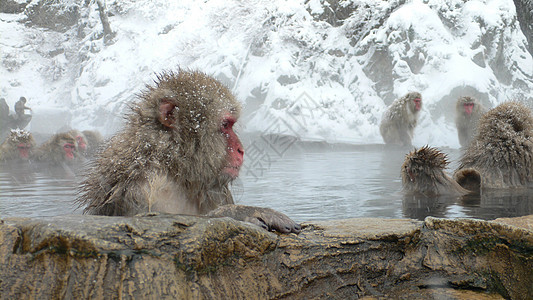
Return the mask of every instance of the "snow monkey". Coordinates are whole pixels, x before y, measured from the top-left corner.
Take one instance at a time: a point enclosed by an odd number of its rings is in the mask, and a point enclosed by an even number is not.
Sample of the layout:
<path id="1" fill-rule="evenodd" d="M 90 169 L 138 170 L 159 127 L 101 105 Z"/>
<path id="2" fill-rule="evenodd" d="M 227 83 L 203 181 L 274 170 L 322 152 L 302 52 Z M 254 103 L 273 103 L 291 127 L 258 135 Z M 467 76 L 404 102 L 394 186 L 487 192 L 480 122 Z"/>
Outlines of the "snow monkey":
<path id="1" fill-rule="evenodd" d="M 36 159 L 40 161 L 50 162 L 54 163 L 69 162 L 77 161 L 78 155 L 76 148 L 76 139 L 70 134 L 65 132 L 63 133 L 59 133 L 54 135 L 43 144 L 35 150 L 35 155 Z"/>
<path id="2" fill-rule="evenodd" d="M 82 156 L 87 156 L 87 153 L 89 145 L 87 139 L 83 133 L 78 130 L 74 129 L 68 131 L 68 133 L 72 135 L 76 140 L 76 149 L 78 153 Z"/>
<path id="3" fill-rule="evenodd" d="M 410 194 L 421 195 L 428 197 L 434 197 L 444 195 L 458 196 L 467 194 L 469 191 L 460 186 L 455 180 L 445 173 L 444 169 L 448 166 L 449 162 L 446 155 L 437 149 L 432 147 L 424 146 L 407 154 L 404 162 L 401 168 L 401 174 L 404 191 Z"/>
<path id="4" fill-rule="evenodd" d="M 380 126 L 380 132 L 386 144 L 405 146 L 411 146 L 413 135 L 413 131 L 417 124 L 418 116 L 422 106 L 422 98 L 420 93 L 416 92 L 410 92 L 401 98 L 394 101 L 388 108 L 384 114 Z"/>
<path id="5" fill-rule="evenodd" d="M 179 70 L 159 73 L 154 84 L 146 86 L 132 105 L 125 124 L 121 131 L 111 138 L 97 155 L 87 177 L 82 183 L 77 201 L 81 206 L 85 206 L 84 214 L 129 216 L 145 212 L 160 212 L 191 215 L 226 216 L 256 224 L 268 230 L 275 230 L 286 233 L 300 231 L 300 226 L 284 215 L 271 209 L 239 205 L 235 205 L 228 185 L 236 178 L 243 163 L 244 149 L 233 128 L 240 115 L 240 105 L 229 90 L 217 80 L 201 72 Z"/>
<path id="6" fill-rule="evenodd" d="M 454 179 L 462 186 L 469 190 L 476 191 L 487 188 L 500 188 L 525 187 L 533 185 L 533 119 L 532 112 L 524 105 L 518 102 L 506 102 L 490 110 L 479 119 L 478 130 L 473 139 L 460 159 L 460 164 L 454 175 Z"/>
<path id="7" fill-rule="evenodd" d="M 9 135 L 6 139 L 0 146 L 0 161 L 19 160 L 27 160 L 31 158 L 35 149 L 36 143 L 31 133 L 27 131 L 19 129 L 12 129 Z"/>
<path id="8" fill-rule="evenodd" d="M 95 130 L 85 130 L 83 131 L 82 132 L 85 137 L 86 137 L 88 146 L 87 150 L 87 154 L 88 156 L 92 156 L 98 151 L 99 147 L 103 144 L 104 140 L 104 139 L 100 132 L 99 132 Z"/>
<path id="9" fill-rule="evenodd" d="M 474 135 L 476 130 L 479 119 L 486 111 L 485 107 L 481 104 L 478 100 L 471 97 L 466 96 L 464 97 L 460 97 L 456 103 L 456 114 L 455 121 L 457 129 L 459 141 L 462 147 L 467 147 Z"/>

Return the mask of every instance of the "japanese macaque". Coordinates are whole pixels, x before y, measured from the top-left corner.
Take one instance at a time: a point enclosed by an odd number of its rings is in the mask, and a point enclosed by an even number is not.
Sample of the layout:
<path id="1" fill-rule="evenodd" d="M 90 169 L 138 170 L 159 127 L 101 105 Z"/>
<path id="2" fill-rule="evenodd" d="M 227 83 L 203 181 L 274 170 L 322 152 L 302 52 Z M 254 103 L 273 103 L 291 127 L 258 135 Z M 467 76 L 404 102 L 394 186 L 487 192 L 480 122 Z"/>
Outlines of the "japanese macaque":
<path id="1" fill-rule="evenodd" d="M 486 111 L 485 107 L 477 100 L 471 97 L 460 97 L 456 104 L 456 114 L 455 121 L 458 133 L 459 142 L 462 147 L 467 147 L 474 135 L 477 128 L 477 125 L 480 118 Z"/>
<path id="2" fill-rule="evenodd" d="M 418 116 L 422 106 L 422 97 L 420 93 L 416 92 L 410 92 L 401 98 L 396 100 L 389 106 L 382 119 L 380 126 L 380 132 L 386 144 L 405 146 L 411 146 L 413 135 L 413 131 L 417 124 Z"/>
<path id="3" fill-rule="evenodd" d="M 77 200 L 80 206 L 85 206 L 84 214 L 131 216 L 139 213 L 158 212 L 195 215 L 226 216 L 256 224 L 266 229 L 287 233 L 300 231 L 300 226 L 284 215 L 271 209 L 238 205 L 234 204 L 229 185 L 238 175 L 243 162 L 244 149 L 233 128 L 240 115 L 240 105 L 229 90 L 215 79 L 197 71 L 191 72 L 180 70 L 176 72 L 165 72 L 158 75 L 155 84 L 147 87 L 132 106 L 124 128 L 109 140 L 96 158 L 87 178 L 82 182 L 80 195 Z"/>
<path id="4" fill-rule="evenodd" d="M 533 119 L 532 112 L 524 105 L 518 102 L 506 102 L 490 110 L 479 119 L 478 131 L 460 159 L 460 164 L 454 175 L 454 179 L 462 186 L 468 190 L 477 191 L 484 189 L 523 187 L 532 186 L 533 180 Z"/>
<path id="5" fill-rule="evenodd" d="M 404 191 L 408 193 L 422 195 L 428 197 L 434 197 L 442 195 L 458 196 L 467 194 L 469 191 L 463 188 L 444 171 L 449 163 L 446 155 L 437 149 L 432 147 L 424 146 L 407 154 L 404 162 L 401 168 L 401 174 Z"/>
<path id="6" fill-rule="evenodd" d="M 74 162 L 78 156 L 76 148 L 76 139 L 71 134 L 67 133 L 59 133 L 54 135 L 42 145 L 36 149 L 35 154 L 36 159 L 40 161 L 56 163 L 67 162 Z"/>
<path id="7" fill-rule="evenodd" d="M 104 139 L 102 135 L 97 131 L 93 130 L 85 130 L 81 132 L 86 136 L 88 147 L 87 151 L 87 155 L 92 156 L 96 153 L 100 146 L 104 143 Z"/>
<path id="8" fill-rule="evenodd" d="M 0 161 L 21 160 L 29 160 L 33 155 L 33 150 L 35 149 L 36 143 L 31 133 L 25 130 L 15 129 L 16 130 L 11 130 L 9 135 L 6 139 L 0 146 Z"/>
<path id="9" fill-rule="evenodd" d="M 85 156 L 89 153 L 87 153 L 89 146 L 87 139 L 83 133 L 78 130 L 73 129 L 67 132 L 74 137 L 76 141 L 76 149 L 77 153 L 83 156 Z"/>

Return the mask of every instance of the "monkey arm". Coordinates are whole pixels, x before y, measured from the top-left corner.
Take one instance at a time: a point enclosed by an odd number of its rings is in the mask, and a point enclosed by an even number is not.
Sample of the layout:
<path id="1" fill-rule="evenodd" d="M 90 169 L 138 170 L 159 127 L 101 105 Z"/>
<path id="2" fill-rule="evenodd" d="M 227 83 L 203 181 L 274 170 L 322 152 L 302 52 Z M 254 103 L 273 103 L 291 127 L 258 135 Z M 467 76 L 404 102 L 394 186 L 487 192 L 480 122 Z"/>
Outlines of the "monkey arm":
<path id="1" fill-rule="evenodd" d="M 283 233 L 299 233 L 301 229 L 300 225 L 293 221 L 286 215 L 269 208 L 265 208 L 231 204 L 223 205 L 207 214 L 207 216 L 214 217 L 230 217 L 237 220 L 251 223 L 259 226 L 269 231 L 274 230 Z"/>

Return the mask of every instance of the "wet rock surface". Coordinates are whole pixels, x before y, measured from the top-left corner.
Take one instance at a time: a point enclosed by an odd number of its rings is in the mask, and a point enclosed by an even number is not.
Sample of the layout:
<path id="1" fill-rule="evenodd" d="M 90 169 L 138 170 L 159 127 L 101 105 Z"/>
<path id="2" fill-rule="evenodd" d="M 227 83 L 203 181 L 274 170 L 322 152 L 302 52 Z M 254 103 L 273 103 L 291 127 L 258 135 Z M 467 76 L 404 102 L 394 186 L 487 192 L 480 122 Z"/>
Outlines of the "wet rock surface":
<path id="1" fill-rule="evenodd" d="M 449 220 L 428 217 L 425 221 L 366 218 L 304 223 L 301 234 L 281 235 L 263 230 L 253 225 L 226 218 L 210 218 L 169 215 L 148 215 L 133 217 L 67 216 L 48 218 L 7 218 L 0 221 L 0 299 L 27 298 L 124 298 L 269 299 L 352 298 L 376 299 L 385 298 L 410 299 L 499 299 L 503 298 L 524 299 L 533 297 L 533 216 L 485 221 L 466 219 Z"/>

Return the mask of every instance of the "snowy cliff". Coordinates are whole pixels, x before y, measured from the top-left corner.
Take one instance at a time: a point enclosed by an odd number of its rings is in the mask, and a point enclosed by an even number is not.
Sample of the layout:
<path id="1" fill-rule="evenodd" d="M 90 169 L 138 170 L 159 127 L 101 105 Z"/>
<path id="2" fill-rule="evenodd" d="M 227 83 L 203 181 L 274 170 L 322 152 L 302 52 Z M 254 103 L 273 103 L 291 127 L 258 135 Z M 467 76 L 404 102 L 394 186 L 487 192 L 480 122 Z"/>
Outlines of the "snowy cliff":
<path id="1" fill-rule="evenodd" d="M 199 69 L 218 78 L 231 88 L 244 105 L 244 114 L 241 122 L 242 130 L 249 132 L 283 134 L 302 139 L 365 144 L 383 143 L 378 129 L 383 110 L 395 99 L 410 91 L 422 92 L 424 104 L 414 144 L 459 147 L 453 119 L 453 108 L 458 95 L 477 96 L 488 108 L 510 99 L 522 101 L 533 107 L 533 61 L 527 41 L 518 22 L 513 0 L 450 0 L 336 1 L 330 0 L 286 1 L 278 0 L 226 1 L 218 0 L 204 1 L 122 0 L 106 1 L 104 8 L 115 37 L 105 41 L 97 1 L 5 0 L 0 8 L 0 97 L 5 97 L 11 107 L 20 96 L 25 95 L 36 116 L 58 110 L 71 112 L 70 126 L 82 129 L 95 128 L 106 134 L 112 133 L 122 123 L 122 113 L 137 92 L 153 79 L 156 72 L 177 67 Z M 35 118 L 30 130 L 38 130 Z"/>

